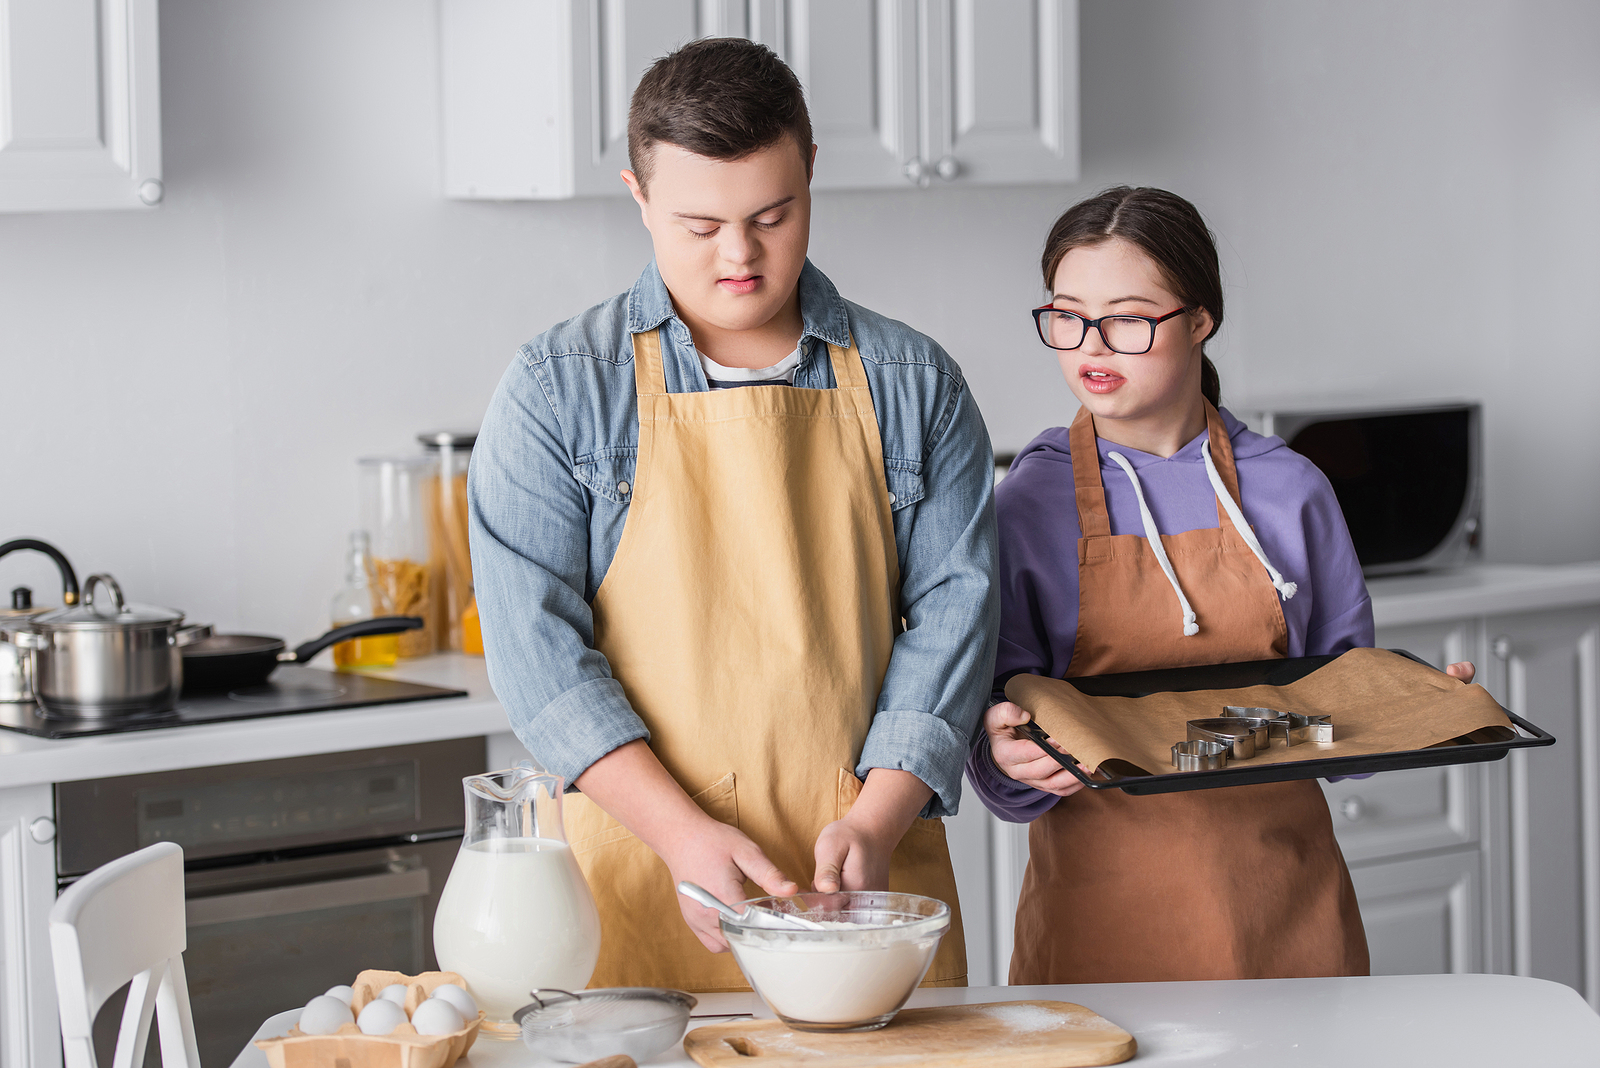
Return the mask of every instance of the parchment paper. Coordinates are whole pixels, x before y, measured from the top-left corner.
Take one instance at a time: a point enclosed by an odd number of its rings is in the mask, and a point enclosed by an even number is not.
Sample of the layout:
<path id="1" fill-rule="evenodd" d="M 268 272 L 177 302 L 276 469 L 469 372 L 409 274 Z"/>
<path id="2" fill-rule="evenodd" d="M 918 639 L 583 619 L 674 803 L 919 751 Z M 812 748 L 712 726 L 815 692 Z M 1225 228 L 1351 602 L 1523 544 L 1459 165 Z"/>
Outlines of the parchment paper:
<path id="1" fill-rule="evenodd" d="M 1306 677 L 1286 685 L 1152 694 L 1136 698 L 1084 695 L 1067 681 L 1030 675 L 1015 675 L 1006 686 L 1006 696 L 1033 715 L 1034 720 L 1084 766 L 1120 774 L 1164 774 L 1172 772 L 1171 745 L 1187 738 L 1187 720 L 1220 716 L 1225 705 L 1261 706 L 1306 715 L 1332 715 L 1335 741 L 1326 745 L 1308 742 L 1287 748 L 1279 741 L 1252 759 L 1230 763 L 1229 768 L 1423 749 L 1483 730 L 1477 741 L 1510 739 L 1516 732 L 1501 708 L 1480 684 L 1467 684 L 1385 649 L 1352 649 Z M 1108 760 L 1134 765 L 1133 770 L 1120 763 L 1102 769 Z"/>

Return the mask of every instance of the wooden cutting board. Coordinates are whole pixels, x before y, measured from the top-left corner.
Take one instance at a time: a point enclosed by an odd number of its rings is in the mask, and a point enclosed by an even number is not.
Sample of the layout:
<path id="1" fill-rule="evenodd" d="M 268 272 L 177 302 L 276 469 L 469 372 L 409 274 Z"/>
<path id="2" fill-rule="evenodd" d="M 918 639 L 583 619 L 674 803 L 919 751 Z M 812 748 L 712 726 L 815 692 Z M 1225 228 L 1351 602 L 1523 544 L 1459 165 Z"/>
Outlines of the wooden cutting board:
<path id="1" fill-rule="evenodd" d="M 704 1068 L 786 1068 L 803 1065 L 825 1065 L 829 1068 L 880 1068 L 899 1065 L 933 1068 L 1068 1068 L 1116 1064 L 1134 1057 L 1137 1046 L 1132 1035 L 1081 1005 L 1054 1001 L 1018 1001 L 997 1003 L 923 1008 L 901 1011 L 889 1025 L 877 1031 L 834 1034 L 797 1032 L 774 1020 L 709 1025 L 691 1030 L 684 1039 L 685 1051 Z"/>

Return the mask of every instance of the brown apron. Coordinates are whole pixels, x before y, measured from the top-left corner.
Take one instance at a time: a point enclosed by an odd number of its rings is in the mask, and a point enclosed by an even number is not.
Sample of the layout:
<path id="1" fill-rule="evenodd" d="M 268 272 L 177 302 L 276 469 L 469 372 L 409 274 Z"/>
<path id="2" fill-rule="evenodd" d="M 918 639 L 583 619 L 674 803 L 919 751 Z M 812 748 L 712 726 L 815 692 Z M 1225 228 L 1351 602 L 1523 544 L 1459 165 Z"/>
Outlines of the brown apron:
<path id="1" fill-rule="evenodd" d="M 658 332 L 634 335 L 639 443 L 631 506 L 614 560 L 593 602 L 594 642 L 649 730 L 651 749 L 680 785 L 714 818 L 745 831 L 790 878 L 807 887 L 815 871 L 814 844 L 823 827 L 847 813 L 862 787 L 853 772 L 871 724 L 897 629 L 899 572 L 878 424 L 858 350 L 829 347 L 837 389 L 771 386 L 673 394 L 666 391 Z M 684 924 L 667 866 L 651 850 L 581 794 L 572 794 L 566 810 L 567 834 L 601 911 L 603 945 L 591 986 L 656 986 L 698 991 L 749 989 L 730 954 L 710 954 Z M 892 856 L 890 889 L 944 899 L 956 915 L 928 975 L 929 982 L 964 986 L 966 966 L 956 889 L 941 820 L 917 820 Z"/>
<path id="2" fill-rule="evenodd" d="M 1315 780 L 1138 796 L 1118 790 L 1084 790 L 1061 801 L 1030 826 L 1030 859 L 1019 901 L 1010 983 L 1027 984 L 1363 975 L 1369 972 L 1368 952 L 1356 898 L 1323 795 Z M 1161 537 L 1171 564 L 1196 613 L 1199 633 L 1184 637 L 1175 596 L 1144 536 L 1111 534 L 1092 416 L 1082 408 L 1070 431 L 1079 523 L 1080 616 L 1068 677 L 1284 657 L 1288 633 L 1277 593 L 1256 557 L 1227 520 L 1220 501 L 1218 527 Z M 1240 499 L 1231 442 L 1215 409 L 1207 403 L 1210 451 L 1221 478 L 1236 502 Z"/>

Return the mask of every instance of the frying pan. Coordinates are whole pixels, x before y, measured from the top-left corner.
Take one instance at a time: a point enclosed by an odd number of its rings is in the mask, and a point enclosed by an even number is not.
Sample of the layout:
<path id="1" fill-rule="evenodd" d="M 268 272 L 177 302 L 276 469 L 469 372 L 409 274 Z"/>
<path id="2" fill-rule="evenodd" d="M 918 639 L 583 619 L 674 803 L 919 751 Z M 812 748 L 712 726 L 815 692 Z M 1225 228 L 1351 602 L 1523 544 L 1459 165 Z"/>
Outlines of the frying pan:
<path id="1" fill-rule="evenodd" d="M 305 663 L 325 649 L 339 642 L 360 637 L 397 633 L 422 627 L 425 620 L 414 616 L 387 616 L 364 620 L 335 628 L 288 651 L 284 640 L 269 636 L 241 634 L 218 634 L 183 647 L 183 684 L 186 691 L 239 689 L 264 684 L 279 663 Z"/>

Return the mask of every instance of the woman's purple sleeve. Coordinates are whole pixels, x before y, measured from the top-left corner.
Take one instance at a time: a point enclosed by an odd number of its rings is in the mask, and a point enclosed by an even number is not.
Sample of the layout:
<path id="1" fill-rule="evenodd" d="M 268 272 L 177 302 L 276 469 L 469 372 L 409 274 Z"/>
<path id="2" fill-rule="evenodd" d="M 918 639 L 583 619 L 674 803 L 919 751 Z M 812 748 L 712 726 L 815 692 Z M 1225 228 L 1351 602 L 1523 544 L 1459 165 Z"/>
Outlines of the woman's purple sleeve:
<path id="1" fill-rule="evenodd" d="M 966 777 L 983 804 L 1000 819 L 1015 823 L 1027 823 L 1039 817 L 1061 800 L 1059 796 L 1029 787 L 1007 776 L 995 766 L 987 734 L 980 730 L 978 738 L 970 750 Z"/>

